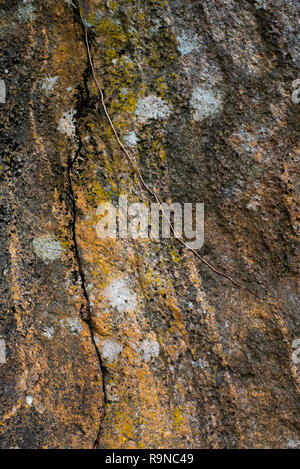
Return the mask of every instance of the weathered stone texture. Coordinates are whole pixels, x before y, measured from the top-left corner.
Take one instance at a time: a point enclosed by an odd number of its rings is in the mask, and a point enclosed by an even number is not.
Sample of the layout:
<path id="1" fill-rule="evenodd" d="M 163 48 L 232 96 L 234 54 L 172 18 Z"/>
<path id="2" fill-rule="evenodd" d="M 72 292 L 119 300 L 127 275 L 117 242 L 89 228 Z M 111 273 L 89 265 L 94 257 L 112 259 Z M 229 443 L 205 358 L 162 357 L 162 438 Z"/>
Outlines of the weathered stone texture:
<path id="1" fill-rule="evenodd" d="M 88 29 L 95 69 L 114 125 L 137 163 L 145 179 L 165 202 L 203 202 L 205 206 L 205 243 L 199 254 L 216 267 L 234 278 L 254 294 L 215 274 L 175 240 L 102 240 L 96 235 L 97 207 L 107 200 L 117 205 L 119 194 L 126 194 L 130 202 L 152 202 L 115 138 L 104 114 L 88 62 L 79 15 L 69 1 L 4 1 L 0 11 L 1 75 L 7 86 L 6 104 L 1 104 L 0 229 L 1 308 L 0 313 L 0 448 L 91 448 L 99 428 L 101 409 L 105 408 L 100 448 L 261 448 L 300 447 L 299 404 L 300 366 L 292 362 L 292 342 L 300 336 L 299 295 L 299 104 L 292 101 L 292 82 L 300 76 L 299 2 L 290 0 L 196 0 L 81 0 L 81 11 Z"/>

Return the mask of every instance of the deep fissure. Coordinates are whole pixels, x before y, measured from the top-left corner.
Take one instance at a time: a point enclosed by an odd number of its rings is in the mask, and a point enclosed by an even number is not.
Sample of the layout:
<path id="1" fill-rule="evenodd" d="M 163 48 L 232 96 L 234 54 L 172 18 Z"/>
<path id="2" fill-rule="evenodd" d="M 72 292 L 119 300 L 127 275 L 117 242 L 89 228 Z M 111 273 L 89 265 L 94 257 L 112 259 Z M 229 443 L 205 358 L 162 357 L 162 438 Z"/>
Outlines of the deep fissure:
<path id="1" fill-rule="evenodd" d="M 68 184 L 72 210 L 72 237 L 74 248 L 74 253 L 82 289 L 86 304 L 81 306 L 80 313 L 81 319 L 88 325 L 91 339 L 98 360 L 102 381 L 103 405 L 100 417 L 99 428 L 92 447 L 95 449 L 99 446 L 103 420 L 105 415 L 105 410 L 107 403 L 107 396 L 105 386 L 105 369 L 100 352 L 95 342 L 93 331 L 91 306 L 88 292 L 86 286 L 85 274 L 83 269 L 76 235 L 77 213 L 76 199 L 72 179 L 72 171 L 74 164 L 77 160 L 82 148 L 82 142 L 78 126 L 82 111 L 89 99 L 87 81 L 89 74 L 89 64 L 88 61 L 83 74 L 83 81 L 85 96 L 82 90 L 79 89 L 79 105 L 77 106 L 77 110 L 75 122 L 75 136 L 77 144 L 74 157 L 71 150 L 69 153 L 67 171 Z M 75 7 L 74 9 L 74 16 L 76 22 L 78 17 Z M 82 27 L 80 20 L 79 22 L 81 27 Z"/>

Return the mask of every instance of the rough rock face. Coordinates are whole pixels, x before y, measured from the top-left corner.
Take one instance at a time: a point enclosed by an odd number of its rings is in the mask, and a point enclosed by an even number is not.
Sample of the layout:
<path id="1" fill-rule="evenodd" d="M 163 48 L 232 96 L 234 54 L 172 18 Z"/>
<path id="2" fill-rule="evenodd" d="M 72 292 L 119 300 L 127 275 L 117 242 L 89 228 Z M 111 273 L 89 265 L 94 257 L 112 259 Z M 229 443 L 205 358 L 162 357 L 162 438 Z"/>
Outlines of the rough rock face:
<path id="1" fill-rule="evenodd" d="M 121 193 L 132 202 L 153 202 L 115 138 L 105 116 L 88 62 L 80 16 L 70 1 L 49 0 L 3 0 L 0 12 L 1 76 L 7 88 L 6 103 L 0 104 L 1 119 L 0 204 L 0 267 L 1 271 L 0 350 L 0 448 L 91 448 L 101 425 L 100 448 L 275 448 L 300 447 L 299 401 L 300 365 L 292 358 L 294 341 L 300 338 L 299 293 L 299 149 L 297 143 L 300 104 L 292 100 L 292 82 L 299 77 L 299 2 L 291 0 L 101 0 L 81 1 L 81 13 L 87 26 L 95 68 L 113 123 L 146 180 L 164 202 L 205 203 L 205 243 L 199 254 L 206 260 L 247 288 L 239 288 L 204 265 L 195 255 L 173 239 L 104 239 L 97 236 L 98 206 L 107 201 L 117 206 Z"/>

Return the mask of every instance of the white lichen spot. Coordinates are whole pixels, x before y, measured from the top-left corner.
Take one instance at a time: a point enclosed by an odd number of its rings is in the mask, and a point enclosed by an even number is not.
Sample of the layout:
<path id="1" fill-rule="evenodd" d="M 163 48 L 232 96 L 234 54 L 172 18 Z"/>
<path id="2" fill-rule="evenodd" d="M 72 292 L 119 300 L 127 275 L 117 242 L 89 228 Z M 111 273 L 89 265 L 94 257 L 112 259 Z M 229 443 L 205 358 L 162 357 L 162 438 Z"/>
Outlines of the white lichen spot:
<path id="1" fill-rule="evenodd" d="M 24 0 L 24 4 L 19 6 L 17 15 L 19 23 L 26 23 L 30 21 L 34 21 L 36 18 L 36 13 L 35 15 L 36 8 L 30 3 Z"/>
<path id="2" fill-rule="evenodd" d="M 44 327 L 44 329 L 42 333 L 46 338 L 51 339 L 53 338 L 55 334 L 55 330 L 53 326 L 49 326 L 51 327 Z"/>
<path id="3" fill-rule="evenodd" d="M 117 309 L 119 313 L 126 312 L 134 311 L 136 307 L 136 294 L 131 290 L 128 282 L 124 278 L 120 278 L 112 281 L 105 289 L 103 293 L 105 297 L 109 302 L 112 307 Z"/>
<path id="4" fill-rule="evenodd" d="M 255 8 L 258 9 L 262 9 L 267 10 L 268 8 L 268 4 L 267 6 L 266 0 L 255 0 Z"/>
<path id="5" fill-rule="evenodd" d="M 252 197 L 250 201 L 247 205 L 246 207 L 250 210 L 252 210 L 256 211 L 258 207 L 262 206 L 261 205 L 261 201 L 260 197 L 255 195 L 255 196 Z"/>
<path id="6" fill-rule="evenodd" d="M 96 345 L 99 346 L 100 344 L 100 338 L 96 336 L 94 336 L 94 340 Z"/>
<path id="7" fill-rule="evenodd" d="M 116 402 L 120 400 L 120 397 L 116 391 L 115 393 L 115 390 L 116 386 L 114 382 L 111 382 L 106 384 L 106 393 L 109 401 L 113 401 Z"/>
<path id="8" fill-rule="evenodd" d="M 200 359 L 196 360 L 198 361 L 194 361 L 192 360 L 191 362 L 194 367 L 198 367 L 202 369 L 207 368 L 209 367 L 209 363 L 207 361 Z"/>
<path id="9" fill-rule="evenodd" d="M 129 94 L 128 93 L 129 91 L 127 87 L 123 87 L 120 92 L 121 96 L 125 96 Z"/>
<path id="10" fill-rule="evenodd" d="M 131 131 L 123 137 L 124 142 L 128 145 L 132 147 L 136 146 L 139 140 L 135 132 L 133 131 Z"/>
<path id="11" fill-rule="evenodd" d="M 63 251 L 61 243 L 57 240 L 53 234 L 48 233 L 44 235 L 39 237 L 38 237 L 33 240 L 33 247 L 35 252 L 38 257 L 42 259 L 45 263 L 59 259 Z"/>
<path id="12" fill-rule="evenodd" d="M 79 334 L 83 331 L 83 327 L 81 322 L 79 319 L 70 317 L 69 318 L 65 318 L 60 321 L 62 326 L 63 327 L 69 332 L 73 334 Z"/>
<path id="13" fill-rule="evenodd" d="M 192 32 L 188 31 L 181 31 L 177 36 L 178 45 L 178 49 L 182 56 L 184 56 L 198 49 L 199 45 L 199 41 L 198 37 L 193 34 Z"/>
<path id="14" fill-rule="evenodd" d="M 33 397 L 29 395 L 27 396 L 26 397 L 26 401 L 27 405 L 31 406 L 33 401 Z"/>
<path id="15" fill-rule="evenodd" d="M 293 439 L 289 440 L 287 445 L 289 448 L 296 449 L 300 449 L 300 440 L 291 440 Z"/>
<path id="16" fill-rule="evenodd" d="M 193 90 L 192 95 L 190 101 L 190 105 L 193 110 L 193 117 L 195 121 L 200 121 L 207 117 L 211 117 L 217 114 L 221 111 L 223 103 L 222 97 L 220 93 L 212 89 L 208 89 L 200 87 L 198 87 Z"/>
<path id="17" fill-rule="evenodd" d="M 112 339 L 104 339 L 101 345 L 102 355 L 105 360 L 109 363 L 111 363 L 116 360 L 123 349 L 122 345 L 116 341 Z"/>
<path id="18" fill-rule="evenodd" d="M 148 362 L 151 361 L 159 356 L 160 348 L 159 344 L 156 340 L 146 339 L 141 344 L 138 348 L 138 351 L 140 355 L 144 360 Z"/>
<path id="19" fill-rule="evenodd" d="M 77 8 L 73 2 L 72 0 L 64 0 L 65 3 L 70 7 Z"/>
<path id="20" fill-rule="evenodd" d="M 5 104 L 6 102 L 6 85 L 5 81 L 1 79 L 0 82 L 0 102 L 1 104 Z"/>
<path id="21" fill-rule="evenodd" d="M 160 97 L 153 95 L 152 95 L 139 99 L 135 112 L 136 115 L 141 122 L 144 123 L 151 119 L 165 119 L 169 117 L 171 113 L 171 108 L 167 102 Z"/>
<path id="22" fill-rule="evenodd" d="M 58 129 L 61 132 L 69 137 L 74 137 L 76 133 L 76 128 L 74 122 L 74 116 L 77 112 L 73 109 L 70 109 L 70 110 L 64 113 L 59 122 Z"/>
<path id="23" fill-rule="evenodd" d="M 6 348 L 5 341 L 4 339 L 0 339 L 0 364 L 5 364 L 6 362 Z"/>
<path id="24" fill-rule="evenodd" d="M 55 77 L 48 76 L 50 77 L 45 77 L 41 82 L 41 87 L 45 94 L 47 95 L 53 90 L 56 85 L 58 80 L 58 76 L 53 76 Z"/>

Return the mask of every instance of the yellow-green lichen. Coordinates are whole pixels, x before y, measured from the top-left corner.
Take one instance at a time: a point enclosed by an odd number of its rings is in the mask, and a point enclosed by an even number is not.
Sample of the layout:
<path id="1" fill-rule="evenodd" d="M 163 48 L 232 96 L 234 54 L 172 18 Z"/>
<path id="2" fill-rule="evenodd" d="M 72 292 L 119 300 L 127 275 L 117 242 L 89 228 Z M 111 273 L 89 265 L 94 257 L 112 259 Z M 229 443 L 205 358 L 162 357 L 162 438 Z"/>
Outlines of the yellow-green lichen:
<path id="1" fill-rule="evenodd" d="M 181 406 L 174 411 L 173 417 L 174 425 L 179 428 L 183 420 L 182 413 L 182 411 Z"/>

